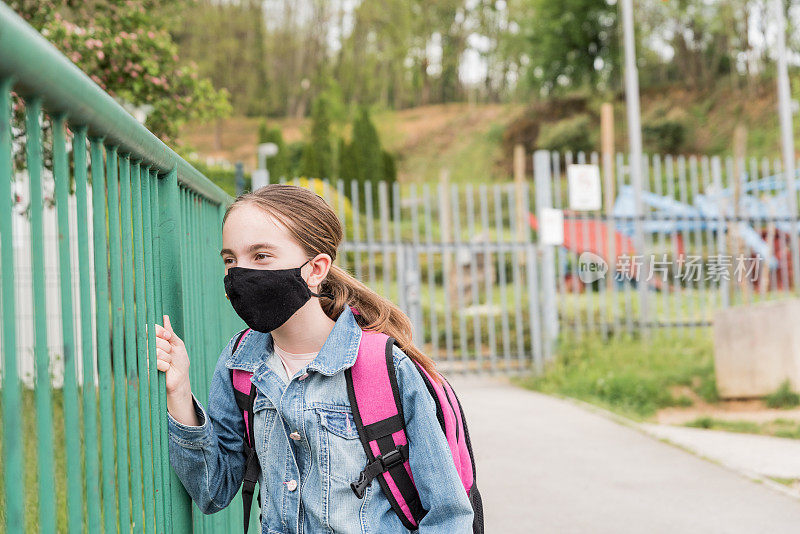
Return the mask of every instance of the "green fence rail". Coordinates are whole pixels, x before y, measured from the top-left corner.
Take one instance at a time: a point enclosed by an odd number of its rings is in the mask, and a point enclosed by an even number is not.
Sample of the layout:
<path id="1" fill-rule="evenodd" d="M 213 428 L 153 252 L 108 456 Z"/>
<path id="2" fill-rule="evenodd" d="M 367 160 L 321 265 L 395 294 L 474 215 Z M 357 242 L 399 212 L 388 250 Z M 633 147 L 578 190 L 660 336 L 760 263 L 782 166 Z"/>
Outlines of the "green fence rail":
<path id="1" fill-rule="evenodd" d="M 154 326 L 167 313 L 192 358 L 191 382 L 197 398 L 207 401 L 209 379 L 220 352 L 241 323 L 225 299 L 221 280 L 225 270 L 218 259 L 222 214 L 232 198 L 172 151 L 4 4 L 0 4 L 0 272 L 2 299 L 2 478 L 0 490 L 0 527 L 6 532 L 233 532 L 241 529 L 241 509 L 237 505 L 207 517 L 194 506 L 169 464 L 164 374 L 156 372 Z M 32 390 L 21 380 L 18 335 L 24 325 L 33 333 L 34 378 Z M 57 222 L 57 247 L 46 247 L 45 237 L 43 185 L 53 184 Z M 28 180 L 29 208 L 24 220 L 17 217 L 15 186 Z M 50 299 L 46 285 L 55 283 L 45 271 L 45 258 L 58 258 L 57 299 Z M 59 353 L 63 358 L 63 385 L 54 386 L 49 373 Z M 13 242 L 20 219 L 28 226 L 30 238 L 21 249 Z M 22 249 L 30 256 L 30 273 L 14 272 Z M 60 339 L 48 339 L 53 316 L 60 325 Z M 29 298 L 32 316 L 20 316 L 20 303 Z M 76 238 L 68 231 L 71 223 L 78 229 Z M 72 289 L 75 270 L 80 286 Z M 30 287 L 22 288 L 22 274 Z"/>

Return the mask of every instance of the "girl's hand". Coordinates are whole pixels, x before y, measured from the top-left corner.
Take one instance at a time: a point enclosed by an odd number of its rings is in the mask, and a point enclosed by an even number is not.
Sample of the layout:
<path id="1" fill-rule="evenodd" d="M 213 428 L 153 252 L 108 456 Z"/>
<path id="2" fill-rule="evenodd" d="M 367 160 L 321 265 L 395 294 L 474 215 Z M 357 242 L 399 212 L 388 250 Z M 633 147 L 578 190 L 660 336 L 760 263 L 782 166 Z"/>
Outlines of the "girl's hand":
<path id="1" fill-rule="evenodd" d="M 163 315 L 165 327 L 155 324 L 156 338 L 157 369 L 166 373 L 166 391 L 169 396 L 180 397 L 189 397 L 191 393 L 189 377 L 189 358 L 184 343 L 173 331 L 168 315 Z"/>

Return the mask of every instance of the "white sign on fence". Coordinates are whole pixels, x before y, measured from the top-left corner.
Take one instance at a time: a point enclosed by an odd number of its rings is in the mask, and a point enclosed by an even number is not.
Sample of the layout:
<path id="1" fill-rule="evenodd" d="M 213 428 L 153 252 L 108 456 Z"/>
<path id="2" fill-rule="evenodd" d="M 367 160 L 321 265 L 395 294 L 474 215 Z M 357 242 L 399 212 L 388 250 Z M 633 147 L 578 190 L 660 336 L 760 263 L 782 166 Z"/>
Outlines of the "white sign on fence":
<path id="1" fill-rule="evenodd" d="M 559 209 L 549 208 L 543 208 L 539 218 L 540 243 L 546 245 L 554 245 L 558 246 L 564 243 L 564 224 L 563 211 Z"/>
<path id="2" fill-rule="evenodd" d="M 567 173 L 569 193 L 569 205 L 572 210 L 586 211 L 597 210 L 601 209 L 602 204 L 599 166 L 587 164 L 572 164 L 567 167 Z"/>

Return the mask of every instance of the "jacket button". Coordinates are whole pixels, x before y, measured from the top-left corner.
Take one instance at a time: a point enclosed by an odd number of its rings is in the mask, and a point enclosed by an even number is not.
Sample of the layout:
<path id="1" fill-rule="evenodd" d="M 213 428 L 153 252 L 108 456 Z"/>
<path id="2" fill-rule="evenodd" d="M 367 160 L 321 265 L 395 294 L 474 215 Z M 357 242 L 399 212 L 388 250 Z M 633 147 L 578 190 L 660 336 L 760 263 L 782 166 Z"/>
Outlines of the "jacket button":
<path id="1" fill-rule="evenodd" d="M 301 437 L 299 433 L 295 431 L 291 433 L 290 432 L 289 437 L 292 439 L 296 441 L 301 439 Z"/>
<path id="2" fill-rule="evenodd" d="M 294 491 L 297 487 L 297 482 L 293 479 L 287 482 L 286 483 L 287 489 L 290 491 Z"/>

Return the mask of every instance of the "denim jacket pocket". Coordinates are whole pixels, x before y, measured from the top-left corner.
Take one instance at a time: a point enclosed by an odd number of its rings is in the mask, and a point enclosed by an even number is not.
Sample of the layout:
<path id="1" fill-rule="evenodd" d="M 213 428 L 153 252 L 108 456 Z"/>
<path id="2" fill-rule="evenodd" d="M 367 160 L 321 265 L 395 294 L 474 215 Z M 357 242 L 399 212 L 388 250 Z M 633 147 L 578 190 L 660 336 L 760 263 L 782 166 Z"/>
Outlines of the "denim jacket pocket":
<path id="1" fill-rule="evenodd" d="M 348 488 L 350 483 L 357 480 L 361 471 L 365 467 L 367 459 L 360 440 L 350 407 L 346 406 L 324 404 L 314 407 L 319 423 L 320 450 L 323 454 L 323 467 L 331 478 L 347 484 Z"/>

